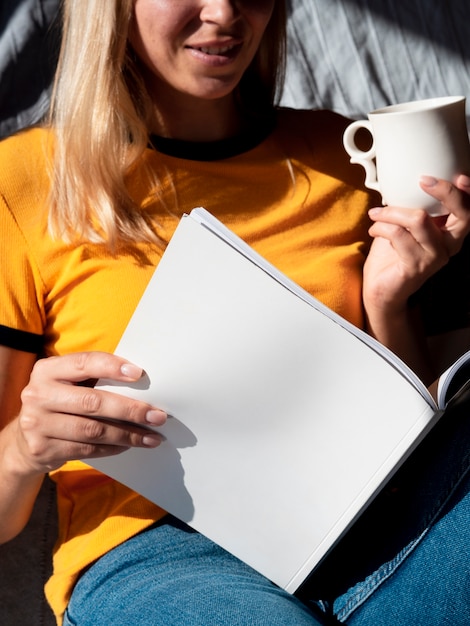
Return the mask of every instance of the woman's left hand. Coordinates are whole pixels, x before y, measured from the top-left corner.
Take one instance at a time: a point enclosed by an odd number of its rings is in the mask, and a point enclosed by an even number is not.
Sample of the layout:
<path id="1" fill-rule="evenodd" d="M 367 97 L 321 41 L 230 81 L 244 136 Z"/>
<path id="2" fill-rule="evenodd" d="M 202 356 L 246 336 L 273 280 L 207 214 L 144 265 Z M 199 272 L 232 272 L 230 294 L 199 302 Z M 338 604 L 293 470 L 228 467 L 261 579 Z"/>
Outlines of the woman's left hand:
<path id="1" fill-rule="evenodd" d="M 442 203 L 449 215 L 432 218 L 423 210 L 401 208 L 389 206 L 370 210 L 370 217 L 374 222 L 369 232 L 374 239 L 364 267 L 364 303 L 369 316 L 375 311 L 383 315 L 398 314 L 406 309 L 409 297 L 421 287 L 426 280 L 446 264 L 451 256 L 459 251 L 466 236 L 470 231 L 470 178 L 461 174 L 454 185 L 447 181 L 426 177 L 422 178 L 421 185 L 424 190 Z"/>
<path id="2" fill-rule="evenodd" d="M 368 330 L 377 339 L 397 354 L 429 385 L 436 376 L 426 348 L 423 331 L 417 329 L 413 312 L 408 303 L 410 297 L 461 248 L 466 235 L 470 232 L 470 177 L 460 176 L 455 183 L 424 177 L 421 182 L 423 189 L 442 203 L 449 214 L 432 218 L 423 210 L 388 207 L 372 209 L 369 215 L 374 222 L 369 231 L 374 240 L 364 266 L 363 298 Z"/>

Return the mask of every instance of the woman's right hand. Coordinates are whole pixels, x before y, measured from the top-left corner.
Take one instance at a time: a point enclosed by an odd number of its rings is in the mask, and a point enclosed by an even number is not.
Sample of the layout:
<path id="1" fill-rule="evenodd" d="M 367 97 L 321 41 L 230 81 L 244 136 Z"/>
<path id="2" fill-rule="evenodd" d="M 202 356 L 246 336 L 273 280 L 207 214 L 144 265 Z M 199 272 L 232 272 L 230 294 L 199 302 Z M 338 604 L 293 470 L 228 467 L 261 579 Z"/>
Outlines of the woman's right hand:
<path id="1" fill-rule="evenodd" d="M 84 385 L 86 381 L 104 378 L 122 382 L 134 382 L 142 376 L 142 369 L 117 356 L 102 352 L 84 352 L 42 359 L 34 365 L 29 382 L 21 394 L 21 408 L 18 418 L 9 426 L 15 429 L 15 451 L 17 470 L 27 475 L 42 474 L 57 468 L 69 460 L 93 458 L 118 454 L 131 447 L 157 447 L 162 439 L 157 433 L 141 428 L 148 425 L 159 426 L 166 422 L 166 413 L 144 402 Z"/>

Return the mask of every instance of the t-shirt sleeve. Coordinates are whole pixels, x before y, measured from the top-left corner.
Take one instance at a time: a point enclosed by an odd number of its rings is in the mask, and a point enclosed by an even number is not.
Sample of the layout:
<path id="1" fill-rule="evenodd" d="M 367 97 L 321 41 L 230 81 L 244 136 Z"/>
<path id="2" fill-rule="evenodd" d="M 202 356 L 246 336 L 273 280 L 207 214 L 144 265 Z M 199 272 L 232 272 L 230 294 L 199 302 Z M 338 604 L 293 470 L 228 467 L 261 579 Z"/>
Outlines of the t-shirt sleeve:
<path id="1" fill-rule="evenodd" d="M 0 235 L 2 243 L 0 247 L 0 345 L 28 352 L 39 354 L 42 350 L 44 322 L 43 287 L 39 271 L 29 251 L 26 240 L 4 197 L 0 195 Z"/>

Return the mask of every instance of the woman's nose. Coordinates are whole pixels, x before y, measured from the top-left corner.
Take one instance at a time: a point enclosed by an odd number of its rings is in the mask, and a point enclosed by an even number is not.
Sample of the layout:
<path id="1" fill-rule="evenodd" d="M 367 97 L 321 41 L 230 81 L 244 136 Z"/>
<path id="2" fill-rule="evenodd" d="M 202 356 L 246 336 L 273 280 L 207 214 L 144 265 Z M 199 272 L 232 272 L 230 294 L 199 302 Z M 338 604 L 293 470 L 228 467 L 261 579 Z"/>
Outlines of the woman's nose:
<path id="1" fill-rule="evenodd" d="M 238 3 L 232 0 L 204 0 L 200 14 L 200 18 L 202 21 L 220 24 L 230 24 L 236 20 L 239 16 Z"/>

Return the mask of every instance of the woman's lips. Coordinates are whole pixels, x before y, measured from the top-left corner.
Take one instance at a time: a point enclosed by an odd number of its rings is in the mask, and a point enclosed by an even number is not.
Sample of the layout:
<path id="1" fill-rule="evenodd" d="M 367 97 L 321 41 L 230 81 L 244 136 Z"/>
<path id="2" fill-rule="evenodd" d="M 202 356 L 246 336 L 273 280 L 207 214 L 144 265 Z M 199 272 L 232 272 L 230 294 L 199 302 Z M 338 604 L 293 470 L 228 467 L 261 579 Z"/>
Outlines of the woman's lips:
<path id="1" fill-rule="evenodd" d="M 223 55 L 233 50 L 238 44 L 230 44 L 232 45 L 218 46 L 191 46 L 192 49 L 198 50 L 206 54 L 213 55 Z"/>
<path id="2" fill-rule="evenodd" d="M 229 42 L 207 42 L 190 44 L 185 47 L 190 50 L 194 55 L 200 58 L 210 59 L 214 61 L 218 60 L 222 62 L 225 61 L 230 60 L 236 56 L 242 46 L 242 42 L 239 40 L 235 41 L 233 40 Z"/>

